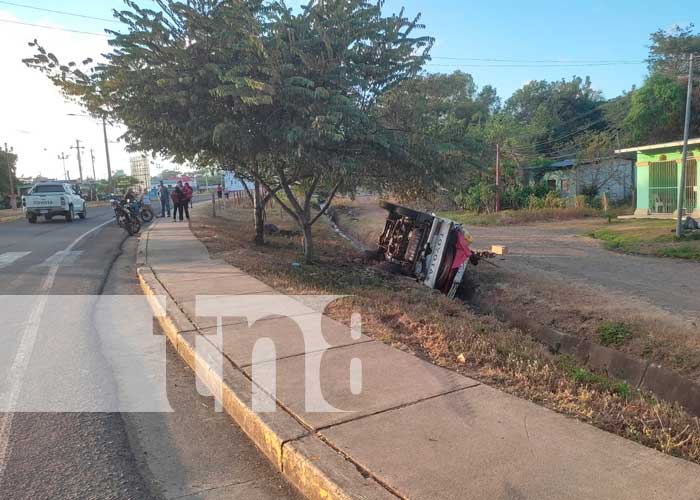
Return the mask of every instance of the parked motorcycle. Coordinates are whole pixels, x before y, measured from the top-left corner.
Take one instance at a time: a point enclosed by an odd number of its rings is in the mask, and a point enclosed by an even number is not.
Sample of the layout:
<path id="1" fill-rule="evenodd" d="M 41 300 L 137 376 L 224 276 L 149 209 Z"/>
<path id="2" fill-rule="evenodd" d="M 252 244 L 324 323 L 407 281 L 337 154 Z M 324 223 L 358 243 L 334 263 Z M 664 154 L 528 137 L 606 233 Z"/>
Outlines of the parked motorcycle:
<path id="1" fill-rule="evenodd" d="M 130 235 L 135 235 L 140 231 L 141 225 L 139 220 L 138 213 L 134 211 L 134 207 L 128 203 L 123 201 L 122 202 L 113 199 L 111 202 L 115 215 L 116 220 L 119 226 L 124 228 Z"/>

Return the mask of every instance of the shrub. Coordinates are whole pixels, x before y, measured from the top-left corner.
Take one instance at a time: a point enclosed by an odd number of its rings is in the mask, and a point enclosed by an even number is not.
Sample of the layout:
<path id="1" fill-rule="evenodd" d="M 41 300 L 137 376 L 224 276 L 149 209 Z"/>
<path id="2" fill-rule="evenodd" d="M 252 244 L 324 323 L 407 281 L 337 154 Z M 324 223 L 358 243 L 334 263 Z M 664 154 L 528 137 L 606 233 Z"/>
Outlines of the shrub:
<path id="1" fill-rule="evenodd" d="M 599 341 L 605 346 L 615 345 L 616 346 L 622 345 L 625 341 L 633 336 L 633 332 L 623 323 L 619 322 L 608 322 L 601 325 L 598 330 Z"/>

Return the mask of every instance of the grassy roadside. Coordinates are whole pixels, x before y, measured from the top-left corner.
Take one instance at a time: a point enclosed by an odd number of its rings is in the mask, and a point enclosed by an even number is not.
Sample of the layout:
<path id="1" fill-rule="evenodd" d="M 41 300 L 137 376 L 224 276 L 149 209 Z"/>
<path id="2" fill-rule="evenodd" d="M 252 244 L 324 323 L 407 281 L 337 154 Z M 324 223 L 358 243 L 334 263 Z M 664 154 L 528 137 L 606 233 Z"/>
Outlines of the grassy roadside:
<path id="1" fill-rule="evenodd" d="M 0 212 L 0 223 L 7 222 L 11 222 L 19 219 L 23 217 L 22 209 L 13 210 L 11 209 L 2 209 Z"/>
<path id="2" fill-rule="evenodd" d="M 675 238 L 675 222 L 668 220 L 634 220 L 630 221 L 618 221 L 595 230 L 588 234 L 592 237 L 604 241 L 607 248 L 633 254 L 648 255 L 662 257 L 672 257 L 696 261 L 700 261 L 700 233 L 680 239 Z"/>
<path id="3" fill-rule="evenodd" d="M 599 218 L 616 217 L 625 211 L 622 209 L 612 209 L 607 213 L 597 209 L 589 208 L 543 208 L 545 209 L 521 210 L 507 210 L 496 213 L 486 213 L 480 214 L 462 211 L 446 211 L 440 212 L 440 216 L 448 218 L 467 225 L 480 225 L 484 226 L 499 225 L 515 225 L 542 222 L 551 222 L 587 218 Z"/>
<path id="4" fill-rule="evenodd" d="M 205 244 L 214 257 L 228 261 L 285 293 L 347 294 L 353 297 L 332 304 L 327 313 L 341 321 L 348 321 L 351 311 L 361 311 L 365 334 L 516 395 L 670 454 L 700 463 L 700 421 L 678 408 L 633 390 L 626 384 L 593 374 L 569 357 L 554 357 L 542 346 L 518 330 L 510 328 L 491 317 L 477 315 L 460 303 L 418 285 L 414 281 L 385 272 L 381 266 L 368 266 L 344 239 L 335 234 L 324 221 L 314 228 L 319 262 L 312 266 L 292 266 L 300 260 L 298 238 L 289 234 L 268 236 L 268 245 L 258 248 L 250 242 L 251 213 L 248 209 L 228 210 L 225 217 L 212 218 L 206 208 L 195 207 L 194 232 Z M 289 220 L 277 220 L 272 216 L 270 221 L 283 229 L 294 230 Z"/>

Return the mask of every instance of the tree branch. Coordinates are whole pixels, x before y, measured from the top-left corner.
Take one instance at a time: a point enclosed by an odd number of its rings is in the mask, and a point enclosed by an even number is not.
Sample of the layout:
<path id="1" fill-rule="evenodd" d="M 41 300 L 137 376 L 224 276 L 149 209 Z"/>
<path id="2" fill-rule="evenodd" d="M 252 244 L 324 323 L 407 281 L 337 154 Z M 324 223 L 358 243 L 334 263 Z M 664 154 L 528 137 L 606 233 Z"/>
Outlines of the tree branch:
<path id="1" fill-rule="evenodd" d="M 321 210 L 312 220 L 310 224 L 313 225 L 319 218 L 325 214 L 336 194 L 342 182 L 342 181 L 336 184 L 333 189 L 325 205 Z"/>

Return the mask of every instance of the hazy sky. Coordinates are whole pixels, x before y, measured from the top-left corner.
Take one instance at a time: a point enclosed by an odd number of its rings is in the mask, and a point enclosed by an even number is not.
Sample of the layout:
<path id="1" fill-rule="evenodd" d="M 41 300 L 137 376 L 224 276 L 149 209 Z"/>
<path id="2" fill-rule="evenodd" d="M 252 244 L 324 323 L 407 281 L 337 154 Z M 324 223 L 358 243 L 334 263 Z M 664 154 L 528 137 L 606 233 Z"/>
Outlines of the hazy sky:
<path id="1" fill-rule="evenodd" d="M 407 14 L 422 12 L 426 33 L 436 38 L 432 62 L 425 68 L 432 72 L 450 72 L 458 68 L 473 74 L 478 85 L 492 84 L 504 99 L 525 83 L 534 79 L 554 80 L 578 75 L 591 77 L 594 85 L 610 98 L 643 82 L 647 67 L 640 62 L 646 57 L 649 34 L 660 28 L 667 29 L 697 20 L 690 13 L 697 10 L 696 2 L 681 0 L 666 2 L 647 0 L 531 1 L 503 0 L 496 2 L 445 0 L 386 0 L 385 11 L 396 11 L 405 5 Z M 77 177 L 76 151 L 69 148 L 80 138 L 86 148 L 83 153 L 84 174 L 92 176 L 88 149 L 95 149 L 97 178 L 107 176 L 101 126 L 88 118 L 65 116 L 70 113 L 82 113 L 78 107 L 67 103 L 43 75 L 24 67 L 20 60 L 33 54 L 27 43 L 36 37 L 65 60 L 97 56 L 107 48 L 106 37 L 45 29 L 0 21 L 0 66 L 3 70 L 0 80 L 0 148 L 5 141 L 19 153 L 19 175 L 62 176 L 63 168 L 57 157 L 62 151 L 71 156 L 66 163 L 73 178 Z M 109 19 L 112 9 L 123 5 L 120 0 L 17 0 L 9 2 L 0 1 L 0 20 L 38 24 L 73 30 L 101 33 L 104 28 L 119 26 L 100 20 L 85 19 L 29 9 L 10 4 L 21 4 Z M 113 168 L 128 171 L 128 155 L 121 144 L 110 144 Z M 110 139 L 114 142 L 121 133 L 118 128 L 109 128 Z M 617 61 L 613 64 L 589 65 L 600 61 Z M 566 61 L 569 67 L 553 61 Z M 287 3 L 299 6 L 300 0 Z"/>

